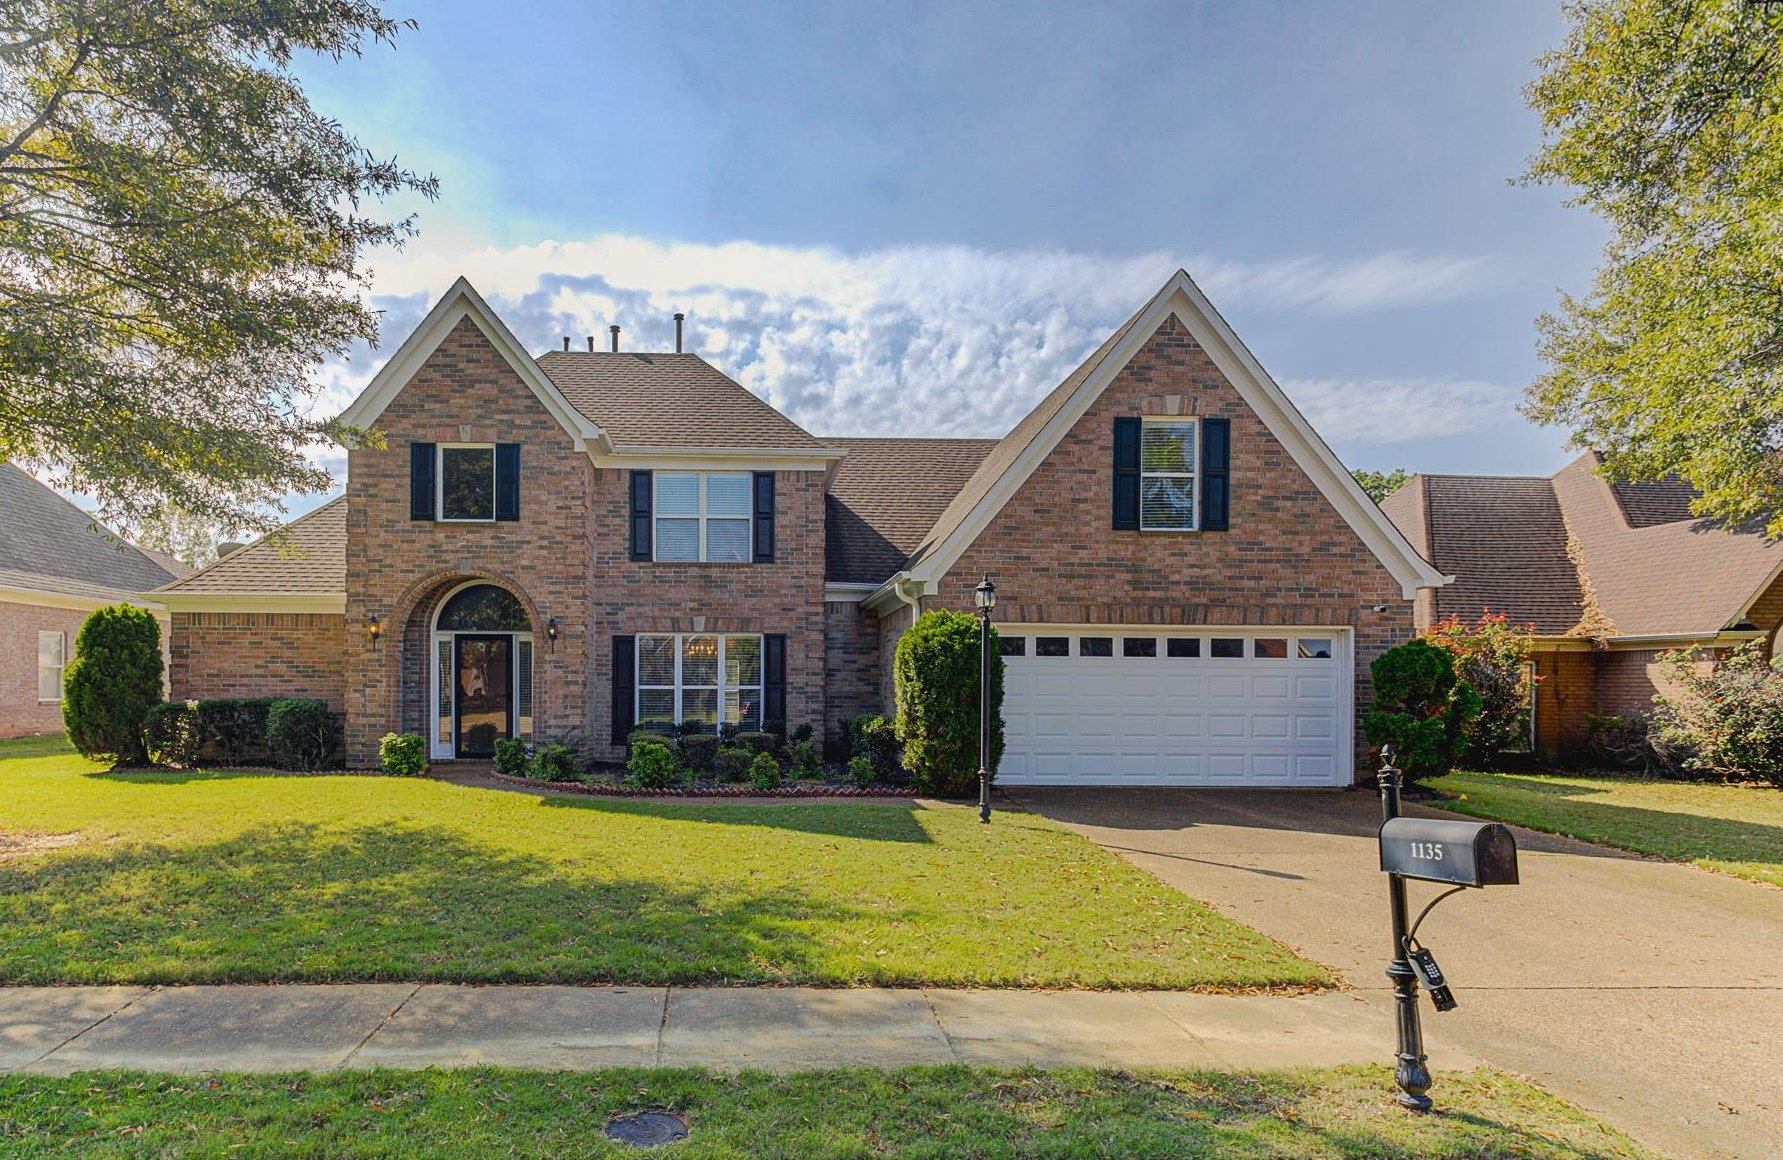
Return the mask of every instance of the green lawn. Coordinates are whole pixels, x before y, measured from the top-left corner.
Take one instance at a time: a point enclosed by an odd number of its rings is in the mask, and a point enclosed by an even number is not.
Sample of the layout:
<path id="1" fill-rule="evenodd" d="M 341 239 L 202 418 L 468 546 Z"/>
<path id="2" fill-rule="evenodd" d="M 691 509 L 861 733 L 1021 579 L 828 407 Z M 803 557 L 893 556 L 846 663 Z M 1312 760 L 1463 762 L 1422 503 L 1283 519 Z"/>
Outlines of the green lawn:
<path id="1" fill-rule="evenodd" d="M 764 806 L 651 804 L 458 787 L 432 781 L 358 776 L 289 777 L 171 772 L 101 772 L 54 742 L 0 744 L 0 984 L 395 980 L 520 982 L 753 983 L 1221 988 L 1331 985 L 1324 970 L 1173 890 L 1054 823 L 1026 813 L 1003 812 L 986 828 L 969 808 L 833 801 Z"/>
<path id="2" fill-rule="evenodd" d="M 1413 1116 L 1395 1106 L 1387 1068 L 1350 1068 L 1281 1073 L 1057 1071 L 949 1067 L 880 1071 L 862 1069 L 731 1076 L 696 1070 L 533 1072 L 498 1070 L 339 1072 L 316 1075 L 184 1077 L 111 1072 L 68 1077 L 0 1076 L 0 1138 L 9 1156 L 360 1157 L 640 1155 L 603 1140 L 608 1117 L 635 1110 L 669 1109 L 685 1116 L 692 1138 L 662 1153 L 673 1157 L 1171 1157 L 1416 1158 L 1420 1160 L 1649 1157 L 1650 1153 L 1571 1107 L 1521 1082 L 1487 1071 L 1439 1075 L 1434 1094 L 1441 1112 Z"/>
<path id="3" fill-rule="evenodd" d="M 1635 778 L 1459 773 L 1428 783 L 1454 798 L 1445 808 L 1642 853 L 1659 856 L 1783 887 L 1783 790 Z"/>

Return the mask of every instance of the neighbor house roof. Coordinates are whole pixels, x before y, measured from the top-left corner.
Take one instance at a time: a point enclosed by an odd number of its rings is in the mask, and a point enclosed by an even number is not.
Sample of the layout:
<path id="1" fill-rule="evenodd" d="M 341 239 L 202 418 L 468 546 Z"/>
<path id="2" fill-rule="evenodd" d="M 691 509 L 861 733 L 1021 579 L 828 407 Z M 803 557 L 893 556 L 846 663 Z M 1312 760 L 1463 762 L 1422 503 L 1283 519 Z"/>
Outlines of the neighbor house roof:
<path id="1" fill-rule="evenodd" d="M 1437 615 L 1477 616 L 1482 605 L 1508 614 L 1514 622 L 1533 622 L 1542 635 L 1560 635 L 1577 625 L 1594 603 L 1598 630 L 1613 639 L 1686 635 L 1711 636 L 1738 624 L 1783 568 L 1783 545 L 1756 532 L 1731 531 L 1688 512 L 1695 492 L 1677 480 L 1638 484 L 1612 484 L 1600 474 L 1601 456 L 1589 451 L 1549 478 L 1416 477 L 1382 504 L 1382 508 L 1437 567 L 1458 577 L 1455 584 L 1436 594 Z"/>
<path id="2" fill-rule="evenodd" d="M 1435 618 L 1457 616 L 1470 621 L 1487 611 L 1507 613 L 1517 624 L 1532 624 L 1539 635 L 1563 635 L 1581 622 L 1582 600 L 1577 571 L 1567 554 L 1565 526 L 1552 482 L 1541 478 L 1418 475 L 1382 502 L 1381 509 L 1438 570 L 1456 577 L 1453 583 L 1435 591 Z"/>
<path id="3" fill-rule="evenodd" d="M 51 593 L 103 602 L 136 598 L 136 594 L 163 584 L 186 570 L 168 557 L 150 554 L 105 530 L 87 513 L 12 463 L 0 463 L 0 587 Z"/>
<path id="4" fill-rule="evenodd" d="M 576 410 L 605 431 L 617 449 L 704 447 L 744 450 L 820 450 L 826 445 L 695 353 L 549 352 L 537 357 L 538 365 Z"/>
<path id="5" fill-rule="evenodd" d="M 944 511 L 999 441 L 989 439 L 899 438 L 830 438 L 824 442 L 846 452 L 831 482 L 826 502 L 826 578 L 833 583 L 881 583 L 902 568 Z"/>
<path id="6" fill-rule="evenodd" d="M 236 550 L 209 565 L 156 591 L 157 596 L 176 597 L 253 595 L 258 596 L 342 596 L 346 593 L 346 496 L 338 497 L 287 525 L 279 533 Z"/>

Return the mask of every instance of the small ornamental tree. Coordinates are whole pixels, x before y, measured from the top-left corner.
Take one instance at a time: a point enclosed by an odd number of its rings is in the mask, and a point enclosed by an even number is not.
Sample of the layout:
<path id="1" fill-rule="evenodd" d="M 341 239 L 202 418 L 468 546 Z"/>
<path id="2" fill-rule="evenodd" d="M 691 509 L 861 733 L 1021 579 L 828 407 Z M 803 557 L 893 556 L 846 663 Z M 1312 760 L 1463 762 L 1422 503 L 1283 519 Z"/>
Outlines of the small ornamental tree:
<path id="1" fill-rule="evenodd" d="M 1731 651 L 1711 666 L 1701 663 L 1708 659 L 1692 650 L 1666 652 L 1660 659 L 1667 689 L 1655 698 L 1658 707 L 1652 723 L 1657 740 L 1669 750 L 1682 754 L 1682 766 L 1730 779 L 1762 779 L 1783 789 L 1783 675 L 1768 661 L 1764 642 L 1756 641 Z"/>
<path id="2" fill-rule="evenodd" d="M 1425 636 L 1429 642 L 1450 652 L 1456 658 L 1458 675 L 1481 697 L 1481 711 L 1471 730 L 1467 756 L 1471 762 L 1492 766 L 1507 751 L 1524 749 L 1529 743 L 1529 702 L 1534 680 L 1528 669 L 1534 626 L 1511 626 L 1506 615 L 1486 612 L 1470 624 L 1453 615 L 1431 627 Z"/>
<path id="3" fill-rule="evenodd" d="M 980 694 L 980 625 L 976 616 L 937 609 L 922 615 L 898 642 L 894 665 L 897 736 L 904 744 L 903 762 L 919 792 L 941 797 L 969 797 L 977 792 Z M 990 635 L 989 700 L 989 769 L 994 777 L 1004 746 L 1002 707 L 1004 667 L 994 626 Z"/>
<path id="4" fill-rule="evenodd" d="M 86 619 L 77 635 L 74 658 L 66 668 L 63 695 L 64 724 L 71 744 L 86 758 L 139 765 L 146 759 L 141 732 L 148 715 L 162 700 L 163 663 L 159 627 L 153 615 L 145 609 L 119 605 L 96 610 Z"/>
<path id="5" fill-rule="evenodd" d="M 1373 708 L 1363 718 L 1366 741 L 1377 747 L 1390 743 L 1396 747 L 1398 763 L 1409 784 L 1448 773 L 1467 749 L 1469 728 L 1481 711 L 1480 696 L 1458 674 L 1455 654 L 1420 638 L 1392 648 L 1377 657 L 1371 666 L 1374 688 Z"/>

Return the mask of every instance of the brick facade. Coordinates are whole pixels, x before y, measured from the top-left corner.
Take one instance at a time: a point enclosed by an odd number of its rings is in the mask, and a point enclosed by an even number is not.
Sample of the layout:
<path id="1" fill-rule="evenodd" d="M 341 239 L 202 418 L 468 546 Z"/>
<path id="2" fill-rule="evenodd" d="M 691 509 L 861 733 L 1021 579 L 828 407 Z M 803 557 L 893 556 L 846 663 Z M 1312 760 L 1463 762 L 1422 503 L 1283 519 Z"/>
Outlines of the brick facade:
<path id="1" fill-rule="evenodd" d="M 0 601 L 0 659 L 0 738 L 59 731 L 63 729 L 61 702 L 40 703 L 38 695 L 38 632 L 56 630 L 65 634 L 65 657 L 71 659 L 78 630 L 89 612 Z"/>
<path id="2" fill-rule="evenodd" d="M 885 712 L 888 706 L 884 694 L 882 669 L 889 673 L 889 657 L 882 667 L 879 619 L 857 602 L 830 602 L 825 605 L 825 639 L 826 667 L 824 676 L 826 736 L 833 747 L 840 740 L 840 723 L 847 718 Z"/>
<path id="3" fill-rule="evenodd" d="M 1008 623 L 1194 625 L 1199 624 L 1348 626 L 1353 632 L 1358 723 L 1371 695 L 1368 665 L 1380 652 L 1413 636 L 1412 601 L 1403 598 L 1401 588 L 1174 316 L 1149 339 L 947 574 L 925 606 L 972 610 L 972 588 L 988 573 L 998 586 L 997 620 Z M 1181 414 L 1231 419 L 1230 531 L 1179 533 L 1120 531 L 1111 527 L 1112 434 L 1115 417 L 1165 414 L 1173 396 Z M 1358 724 L 1355 746 L 1359 763 L 1366 758 Z"/>
<path id="4" fill-rule="evenodd" d="M 172 696 L 182 699 L 253 697 L 319 698 L 340 712 L 346 700 L 345 623 L 341 615 L 243 612 L 175 613 L 171 617 L 169 679 Z"/>

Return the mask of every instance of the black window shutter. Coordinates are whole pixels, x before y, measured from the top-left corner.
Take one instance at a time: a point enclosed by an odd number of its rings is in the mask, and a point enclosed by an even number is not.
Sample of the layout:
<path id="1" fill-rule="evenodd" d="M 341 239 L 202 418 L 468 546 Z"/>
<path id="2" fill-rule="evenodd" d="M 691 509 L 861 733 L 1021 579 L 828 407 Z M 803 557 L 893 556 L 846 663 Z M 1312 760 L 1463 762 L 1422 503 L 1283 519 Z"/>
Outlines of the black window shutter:
<path id="1" fill-rule="evenodd" d="M 637 561 L 647 561 L 652 559 L 652 473 L 647 470 L 633 470 L 630 474 L 630 559 Z"/>
<path id="2" fill-rule="evenodd" d="M 495 465 L 496 469 L 495 516 L 496 521 L 519 521 L 520 503 L 520 443 L 502 443 L 496 445 Z"/>
<path id="3" fill-rule="evenodd" d="M 634 636 L 613 636 L 612 727 L 612 744 L 624 745 L 635 723 L 636 656 Z"/>
<path id="4" fill-rule="evenodd" d="M 436 496 L 435 472 L 436 468 L 436 445 L 432 443 L 418 443 L 411 443 L 411 520 L 436 520 L 435 500 Z"/>
<path id="5" fill-rule="evenodd" d="M 1203 530 L 1222 531 L 1229 529 L 1230 420 L 1226 418 L 1208 418 L 1202 420 L 1202 499 L 1201 526 Z"/>
<path id="6" fill-rule="evenodd" d="M 1140 526 L 1140 440 L 1141 420 L 1137 418 L 1115 418 L 1114 423 L 1113 487 L 1113 528 L 1120 530 L 1138 530 Z"/>
<path id="7" fill-rule="evenodd" d="M 763 722 L 777 721 L 786 724 L 786 636 L 782 634 L 770 634 L 763 637 Z"/>
<path id="8" fill-rule="evenodd" d="M 755 472 L 754 478 L 753 562 L 772 562 L 775 557 L 775 496 L 776 478 L 774 472 Z"/>

